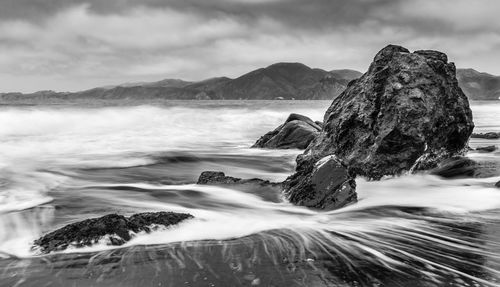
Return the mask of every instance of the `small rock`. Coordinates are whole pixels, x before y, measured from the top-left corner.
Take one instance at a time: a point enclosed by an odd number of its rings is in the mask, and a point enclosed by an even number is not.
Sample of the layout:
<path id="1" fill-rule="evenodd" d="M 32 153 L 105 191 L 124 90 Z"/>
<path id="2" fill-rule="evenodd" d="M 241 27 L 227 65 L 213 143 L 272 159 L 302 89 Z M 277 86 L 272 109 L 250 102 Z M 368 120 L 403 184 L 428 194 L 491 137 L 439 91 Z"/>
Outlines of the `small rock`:
<path id="1" fill-rule="evenodd" d="M 469 177 L 473 177 L 475 173 L 476 167 L 476 162 L 468 158 L 459 156 L 460 157 L 453 157 L 440 162 L 436 168 L 430 171 L 431 174 L 437 175 L 446 178 Z"/>
<path id="2" fill-rule="evenodd" d="M 283 183 L 286 195 L 291 203 L 308 207 L 322 209 L 336 209 L 357 201 L 357 196 L 355 192 L 356 185 L 354 179 L 345 166 L 344 167 L 335 156 L 327 156 L 312 164 L 309 162 L 297 168 L 297 172 L 291 176 Z"/>
<path id="3" fill-rule="evenodd" d="M 215 171 L 205 171 L 200 174 L 197 184 L 231 184 L 236 183 L 242 180 L 241 178 L 236 178 L 228 176 L 226 176 L 223 172 Z"/>
<path id="4" fill-rule="evenodd" d="M 252 147 L 257 148 L 265 148 L 288 149 L 296 148 L 299 149 L 304 149 L 315 139 L 322 127 L 307 117 L 302 115 L 291 113 L 285 122 L 274 130 L 267 133 L 258 140 Z"/>
<path id="5" fill-rule="evenodd" d="M 487 146 L 479 147 L 476 148 L 477 151 L 486 152 L 492 152 L 496 150 L 496 146 L 492 145 L 491 146 Z"/>
<path id="6" fill-rule="evenodd" d="M 500 132 L 489 132 L 487 133 L 473 133 L 471 136 L 471 138 L 475 138 L 490 139 L 499 139 L 500 137 Z"/>
<path id="7" fill-rule="evenodd" d="M 221 185 L 230 184 L 246 184 L 248 183 L 264 185 L 275 185 L 280 183 L 273 183 L 269 181 L 256 178 L 248 179 L 244 179 L 227 176 L 222 172 L 218 171 L 205 171 L 201 173 L 201 174 L 196 184 L 214 185 L 223 184 Z"/>
<path id="8" fill-rule="evenodd" d="M 124 216 L 115 214 L 111 214 L 96 218 L 88 219 L 67 225 L 48 234 L 34 241 L 33 249 L 38 249 L 43 253 L 47 253 L 64 250 L 70 247 L 79 247 L 90 246 L 107 236 L 109 237 L 108 245 L 121 245 L 131 239 L 131 233 L 144 232 L 151 232 L 150 227 L 154 225 L 161 225 L 165 227 L 177 224 L 184 220 L 194 217 L 189 214 L 169 212 L 155 212 L 153 213 L 141 213 L 135 214 L 128 218 Z"/>
<path id="9" fill-rule="evenodd" d="M 500 181 L 496 183 L 495 186 L 495 187 L 500 188 Z"/>

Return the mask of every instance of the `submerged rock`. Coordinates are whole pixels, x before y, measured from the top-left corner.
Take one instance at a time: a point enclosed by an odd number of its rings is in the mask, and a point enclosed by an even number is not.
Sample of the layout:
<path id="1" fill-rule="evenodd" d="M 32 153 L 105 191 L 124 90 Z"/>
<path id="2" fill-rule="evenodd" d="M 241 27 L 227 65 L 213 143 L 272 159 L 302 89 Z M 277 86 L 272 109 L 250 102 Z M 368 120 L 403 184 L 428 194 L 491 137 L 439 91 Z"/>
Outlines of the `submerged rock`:
<path id="1" fill-rule="evenodd" d="M 492 145 L 491 146 L 487 146 L 479 147 L 476 148 L 477 151 L 486 152 L 492 152 L 496 150 L 496 146 Z"/>
<path id="2" fill-rule="evenodd" d="M 107 245 L 121 245 L 132 239 L 133 233 L 144 232 L 151 233 L 151 229 L 160 226 L 166 227 L 177 224 L 182 221 L 194 217 L 189 214 L 169 212 L 155 212 L 153 213 L 139 213 L 127 218 L 121 215 L 113 214 L 106 215 L 102 217 L 89 219 L 67 225 L 63 227 L 45 235 L 34 242 L 34 248 L 39 250 L 43 253 L 49 253 L 55 251 L 65 250 L 69 247 L 81 247 L 90 246 L 98 242 L 103 239 L 108 239 Z"/>
<path id="3" fill-rule="evenodd" d="M 227 176 L 222 172 L 218 171 L 203 171 L 199 177 L 197 184 L 212 185 L 240 184 L 248 184 L 246 183 L 265 185 L 279 185 L 279 183 L 273 183 L 269 181 L 256 178 L 248 179 L 244 179 Z"/>
<path id="4" fill-rule="evenodd" d="M 499 139 L 500 137 L 500 132 L 489 132 L 487 133 L 473 133 L 471 136 L 471 138 L 475 138 L 490 139 Z"/>
<path id="5" fill-rule="evenodd" d="M 222 172 L 218 171 L 203 171 L 198 180 L 197 184 L 221 186 L 228 186 L 232 189 L 250 193 L 258 196 L 267 201 L 276 202 L 282 202 L 282 183 L 271 182 L 269 181 L 256 178 L 248 179 L 244 179 L 227 176 Z"/>
<path id="6" fill-rule="evenodd" d="M 325 157 L 314 163 L 308 162 L 298 168 L 297 172 L 291 176 L 283 183 L 285 190 L 285 194 L 291 203 L 308 207 L 322 209 L 336 209 L 357 201 L 357 195 L 355 191 L 356 184 L 353 177 L 345 166 L 334 156 L 330 155 Z"/>
<path id="7" fill-rule="evenodd" d="M 404 47 L 389 45 L 380 51 L 375 57 L 367 72 L 360 78 L 351 82 L 343 93 L 335 99 L 324 116 L 324 126 L 322 132 L 309 146 L 303 155 L 298 157 L 298 166 L 302 165 L 301 161 L 315 161 L 327 155 L 335 155 L 355 173 L 373 179 L 379 179 L 385 175 L 397 175 L 416 167 L 415 170 L 435 167 L 439 161 L 462 153 L 466 147 L 470 135 L 473 129 L 472 115 L 467 98 L 458 86 L 454 63 L 448 63 L 446 54 L 436 51 L 418 51 L 411 53 Z"/>
<path id="8" fill-rule="evenodd" d="M 446 178 L 469 177 L 473 177 L 475 174 L 477 166 L 476 162 L 468 158 L 460 156 L 449 158 L 439 163 L 437 167 L 430 171 L 431 174 L 437 175 Z"/>
<path id="9" fill-rule="evenodd" d="M 259 139 L 257 141 L 252 147 L 261 148 L 291 149 L 294 148 L 301 149 L 305 149 L 318 134 L 321 130 L 321 126 L 307 117 L 302 115 L 291 113 L 285 122 L 274 130 L 267 133 Z"/>

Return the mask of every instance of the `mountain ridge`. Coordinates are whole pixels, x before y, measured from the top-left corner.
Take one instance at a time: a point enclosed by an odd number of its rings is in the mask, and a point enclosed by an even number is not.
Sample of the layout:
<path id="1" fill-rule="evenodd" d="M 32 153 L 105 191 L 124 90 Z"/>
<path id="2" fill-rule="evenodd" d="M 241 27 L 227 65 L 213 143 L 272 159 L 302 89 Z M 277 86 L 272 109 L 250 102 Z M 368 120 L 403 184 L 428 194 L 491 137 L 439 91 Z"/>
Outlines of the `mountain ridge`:
<path id="1" fill-rule="evenodd" d="M 187 81 L 180 79 L 167 79 L 151 82 L 126 83 L 94 88 L 77 92 L 69 92 L 41 91 L 26 94 L 20 93 L 0 93 L 0 103 L 37 102 L 58 102 L 68 100 L 90 100 L 94 99 L 111 100 L 123 99 L 128 100 L 273 100 L 277 99 L 290 100 L 331 100 L 338 96 L 347 86 L 349 82 L 361 76 L 361 72 L 349 69 L 337 69 L 328 71 L 317 68 L 312 68 L 304 64 L 296 62 L 281 62 L 251 71 L 236 78 L 220 77 L 211 78 L 200 81 Z M 500 77 L 474 70 L 475 69 L 457 69 L 457 78 L 461 87 L 470 100 L 497 100 L 500 96 Z"/>

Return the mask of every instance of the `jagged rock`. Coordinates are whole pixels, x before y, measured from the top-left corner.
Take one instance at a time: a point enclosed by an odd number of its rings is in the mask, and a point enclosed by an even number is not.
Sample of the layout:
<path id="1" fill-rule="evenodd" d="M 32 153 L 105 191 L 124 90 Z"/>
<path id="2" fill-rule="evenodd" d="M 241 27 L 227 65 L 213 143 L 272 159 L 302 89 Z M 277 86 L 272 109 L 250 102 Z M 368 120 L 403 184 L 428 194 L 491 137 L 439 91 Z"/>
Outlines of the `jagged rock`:
<path id="1" fill-rule="evenodd" d="M 212 185 L 216 185 L 239 184 L 248 184 L 271 185 L 278 185 L 281 183 L 273 183 L 269 181 L 256 178 L 248 179 L 244 179 L 227 176 L 222 172 L 218 171 L 205 171 L 200 174 L 197 184 Z"/>
<path id="2" fill-rule="evenodd" d="M 271 182 L 269 181 L 256 178 L 248 179 L 244 179 L 227 176 L 222 172 L 218 171 L 203 171 L 199 177 L 197 184 L 223 186 L 221 187 L 228 186 L 232 189 L 250 193 L 254 195 L 257 195 L 267 201 L 276 202 L 282 202 L 282 183 Z"/>
<path id="3" fill-rule="evenodd" d="M 355 190 L 356 185 L 353 177 L 345 166 L 344 167 L 335 156 L 328 156 L 321 159 L 315 163 L 309 162 L 298 169 L 296 173 L 291 176 L 283 183 L 285 190 L 285 194 L 291 203 L 308 207 L 322 209 L 336 209 L 357 201 L 357 196 Z"/>
<path id="4" fill-rule="evenodd" d="M 489 132 L 485 133 L 473 133 L 471 136 L 471 138 L 475 138 L 490 139 L 499 139 L 500 137 L 500 133 L 492 132 Z"/>
<path id="5" fill-rule="evenodd" d="M 468 158 L 460 156 L 455 157 L 449 158 L 439 163 L 437 167 L 429 172 L 432 174 L 437 175 L 446 178 L 469 177 L 474 177 L 477 165 L 476 162 Z"/>
<path id="6" fill-rule="evenodd" d="M 302 161 L 315 161 L 327 155 L 335 155 L 356 174 L 377 180 L 385 175 L 393 175 L 400 174 L 415 167 L 415 170 L 435 167 L 439 161 L 461 153 L 466 148 L 469 137 L 473 129 L 472 115 L 467 98 L 457 84 L 455 65 L 447 62 L 447 56 L 440 52 L 427 50 L 411 53 L 404 47 L 389 45 L 380 51 L 375 57 L 367 72 L 360 78 L 351 82 L 343 93 L 335 99 L 324 116 L 324 126 L 322 132 L 309 146 L 303 155 L 298 157 L 298 166 L 302 165 Z"/>
<path id="7" fill-rule="evenodd" d="M 89 219 L 67 225 L 48 234 L 34 241 L 34 249 L 38 249 L 43 253 L 49 253 L 55 251 L 65 250 L 69 247 L 79 247 L 90 246 L 103 239 L 107 239 L 107 245 L 121 245 L 130 240 L 135 232 L 151 232 L 151 229 L 160 226 L 166 227 L 177 224 L 182 221 L 194 217 L 189 214 L 169 212 L 155 212 L 153 213 L 139 213 L 127 218 L 121 215 L 113 214 L 106 215 L 102 217 Z"/>
<path id="8" fill-rule="evenodd" d="M 496 150 L 496 146 L 492 145 L 491 146 L 487 146 L 479 147 L 476 148 L 477 151 L 486 152 L 492 152 Z"/>
<path id="9" fill-rule="evenodd" d="M 259 139 L 257 141 L 252 147 L 257 148 L 265 148 L 288 149 L 294 148 L 301 149 L 305 149 L 315 137 L 319 134 L 321 127 L 309 118 L 302 115 L 291 113 L 285 122 L 274 130 L 267 133 Z"/>

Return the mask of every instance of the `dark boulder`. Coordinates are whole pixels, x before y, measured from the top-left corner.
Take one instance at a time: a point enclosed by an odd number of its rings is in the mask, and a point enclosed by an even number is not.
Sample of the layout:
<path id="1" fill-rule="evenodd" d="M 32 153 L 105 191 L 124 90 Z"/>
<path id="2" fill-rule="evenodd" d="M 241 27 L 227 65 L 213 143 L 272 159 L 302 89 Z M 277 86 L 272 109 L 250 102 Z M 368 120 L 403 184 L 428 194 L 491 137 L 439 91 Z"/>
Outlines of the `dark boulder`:
<path id="1" fill-rule="evenodd" d="M 496 146 L 492 145 L 491 146 L 487 146 L 479 147 L 476 148 L 477 151 L 486 152 L 492 152 L 496 150 Z"/>
<path id="2" fill-rule="evenodd" d="M 417 51 L 412 53 L 400 46 L 389 45 L 380 51 L 375 57 L 367 72 L 360 78 L 351 82 L 343 93 L 335 99 L 324 116 L 324 126 L 322 132 L 308 147 L 304 154 L 298 157 L 298 166 L 303 161 L 314 161 L 328 155 L 334 155 L 354 173 L 373 179 L 379 179 L 385 175 L 396 175 L 407 171 L 432 168 L 444 159 L 460 154 L 466 149 L 469 137 L 473 129 L 472 115 L 467 98 L 458 85 L 454 63 L 448 63 L 446 55 L 436 51 Z"/>
<path id="3" fill-rule="evenodd" d="M 102 217 L 89 219 L 70 224 L 45 235 L 39 239 L 35 240 L 33 248 L 39 250 L 43 253 L 49 253 L 55 251 L 65 250 L 69 247 L 81 247 L 90 246 L 104 239 L 108 245 L 121 245 L 132 239 L 133 233 L 144 232 L 149 233 L 153 229 L 159 226 L 165 227 L 177 224 L 182 221 L 194 217 L 189 214 L 166 212 L 155 212 L 153 213 L 139 213 L 127 218 L 121 215 L 113 214 L 106 215 Z"/>
<path id="4" fill-rule="evenodd" d="M 200 175 L 198 179 L 197 184 L 206 184 L 204 185 L 213 184 L 233 184 L 238 182 L 242 180 L 241 178 L 236 178 L 228 176 L 226 176 L 223 172 L 215 171 L 205 171 L 200 174 Z"/>
<path id="5" fill-rule="evenodd" d="M 267 133 L 259 139 L 256 142 L 252 147 L 257 148 L 293 149 L 291 148 L 305 149 L 318 134 L 321 130 L 321 126 L 307 117 L 302 115 L 291 113 L 285 122 L 274 130 Z"/>
<path id="6" fill-rule="evenodd" d="M 473 133 L 471 136 L 471 138 L 475 138 L 490 139 L 499 139 L 500 137 L 500 132 L 488 132 L 486 133 Z"/>
<path id="7" fill-rule="evenodd" d="M 438 164 L 438 166 L 430 171 L 431 174 L 437 175 L 446 178 L 453 178 L 474 177 L 476 172 L 477 166 L 476 162 L 468 158 L 460 156 L 448 158 Z"/>
<path id="8" fill-rule="evenodd" d="M 334 156 L 327 156 L 314 163 L 310 161 L 299 167 L 296 173 L 291 176 L 283 183 L 285 190 L 285 194 L 291 203 L 298 205 L 321 209 L 336 209 L 357 201 L 357 196 L 355 190 L 356 185 L 353 177 L 345 166 Z"/>
<path id="9" fill-rule="evenodd" d="M 500 188 L 500 181 L 496 183 L 495 186 L 495 187 Z"/>

